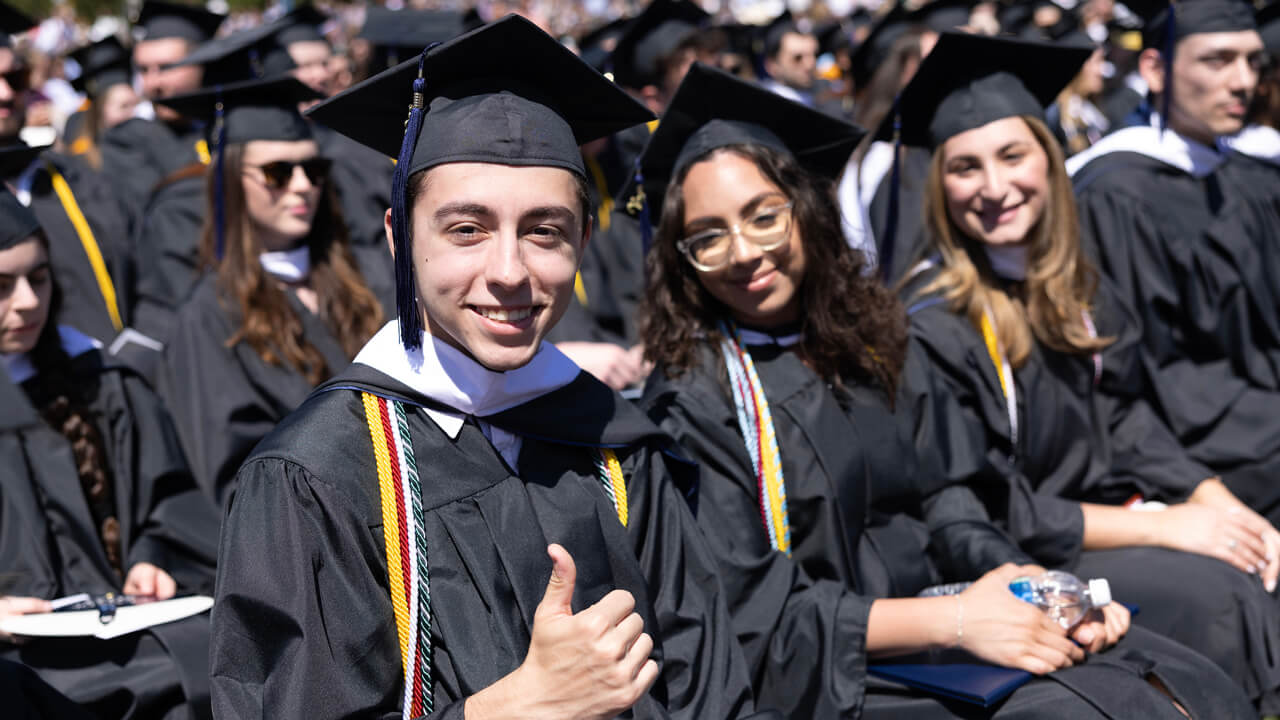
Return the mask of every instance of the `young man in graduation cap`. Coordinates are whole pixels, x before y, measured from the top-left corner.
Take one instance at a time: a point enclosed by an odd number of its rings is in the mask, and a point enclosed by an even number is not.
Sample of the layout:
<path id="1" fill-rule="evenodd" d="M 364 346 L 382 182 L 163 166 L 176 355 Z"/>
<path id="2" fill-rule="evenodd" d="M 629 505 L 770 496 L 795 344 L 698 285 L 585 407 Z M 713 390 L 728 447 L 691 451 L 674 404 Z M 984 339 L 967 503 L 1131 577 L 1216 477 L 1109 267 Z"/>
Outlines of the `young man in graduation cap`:
<path id="1" fill-rule="evenodd" d="M 141 117 L 118 126 L 105 133 L 102 140 L 103 168 L 120 184 L 119 190 L 133 211 L 141 213 L 154 187 L 172 174 L 197 163 L 208 164 L 208 153 L 199 130 L 189 120 L 162 106 L 153 106 L 154 120 Z M 209 12 L 199 7 L 155 0 L 145 0 L 135 25 L 142 37 L 133 47 L 133 60 L 143 98 L 153 103 L 167 97 L 194 91 L 202 84 L 201 68 L 197 66 L 174 67 L 198 46 L 213 37 L 225 16 Z"/>
<path id="2" fill-rule="evenodd" d="M 34 21 L 7 4 L 0 3 L 0 181 L 40 219 L 50 243 L 51 261 L 63 285 L 63 303 L 58 322 L 73 326 L 107 345 L 127 323 L 129 304 L 125 293 L 131 264 L 128 242 L 129 218 L 114 194 L 112 184 L 78 160 L 38 147 L 28 147 L 18 135 L 25 122 L 28 70 L 9 43 L 9 35 L 34 27 Z"/>
<path id="3" fill-rule="evenodd" d="M 710 560 L 684 497 L 689 468 L 662 452 L 670 442 L 642 414 L 542 341 L 572 298 L 574 273 L 592 227 L 579 144 L 651 118 L 650 114 L 526 19 L 510 16 L 430 50 L 315 107 L 319 121 L 399 160 L 386 232 L 396 254 L 398 321 L 383 327 L 347 370 L 327 383 L 261 443 L 241 468 L 224 526 L 211 665 L 216 712 L 227 717 L 449 717 L 606 718 L 630 710 L 634 717 L 742 717 L 753 703 Z"/>
<path id="4" fill-rule="evenodd" d="M 1212 485 L 1226 495 L 1227 488 L 1274 524 L 1280 521 L 1280 420 L 1274 410 L 1280 399 L 1280 348 L 1273 245 L 1280 227 L 1274 171 L 1248 159 L 1218 149 L 1220 137 L 1238 132 L 1243 126 L 1265 56 L 1251 6 L 1239 0 L 1185 0 L 1172 5 L 1145 28 L 1139 68 L 1155 99 L 1152 125 L 1121 129 L 1067 162 L 1079 200 L 1082 229 L 1102 268 L 1140 315 L 1145 362 L 1156 374 L 1149 399 L 1194 458 L 1222 476 L 1222 483 Z"/>

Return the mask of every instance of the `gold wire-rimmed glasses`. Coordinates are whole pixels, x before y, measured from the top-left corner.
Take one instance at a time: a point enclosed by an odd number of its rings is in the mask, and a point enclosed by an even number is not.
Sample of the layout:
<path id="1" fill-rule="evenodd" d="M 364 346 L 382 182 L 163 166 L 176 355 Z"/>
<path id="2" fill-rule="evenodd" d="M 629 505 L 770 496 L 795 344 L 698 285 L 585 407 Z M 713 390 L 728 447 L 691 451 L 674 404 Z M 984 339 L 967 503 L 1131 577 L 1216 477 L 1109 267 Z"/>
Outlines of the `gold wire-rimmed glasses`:
<path id="1" fill-rule="evenodd" d="M 704 272 L 711 272 L 724 268 L 730 263 L 733 253 L 733 239 L 735 235 L 765 252 L 777 249 L 787 242 L 789 237 L 793 203 L 770 202 L 740 223 L 726 228 L 714 228 L 696 233 L 677 242 L 677 247 L 695 268 Z"/>

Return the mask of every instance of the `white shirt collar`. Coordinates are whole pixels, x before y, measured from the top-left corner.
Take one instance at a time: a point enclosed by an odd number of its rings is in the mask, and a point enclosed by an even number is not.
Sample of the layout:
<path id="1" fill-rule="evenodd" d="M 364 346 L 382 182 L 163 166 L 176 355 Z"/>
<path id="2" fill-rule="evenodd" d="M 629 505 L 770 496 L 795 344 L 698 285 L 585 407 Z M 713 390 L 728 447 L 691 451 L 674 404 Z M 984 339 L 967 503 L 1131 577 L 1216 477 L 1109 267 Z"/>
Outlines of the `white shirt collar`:
<path id="1" fill-rule="evenodd" d="M 99 341 L 69 326 L 59 325 L 58 330 L 62 347 L 69 357 L 73 358 L 95 349 L 101 349 L 102 345 Z M 10 381 L 15 384 L 21 384 L 36 376 L 37 371 L 27 353 L 14 353 L 10 354 L 0 354 L 0 358 L 4 362 Z"/>
<path id="2" fill-rule="evenodd" d="M 430 408 L 426 413 L 452 437 L 456 437 L 467 415 L 482 418 L 511 408 L 567 385 L 582 371 L 550 343 L 544 342 L 528 365 L 506 372 L 493 372 L 450 345 L 425 333 L 421 350 L 407 351 L 400 343 L 398 321 L 390 321 L 355 356 L 354 362 L 374 368 L 433 400 L 456 410 L 454 414 Z"/>
<path id="3" fill-rule="evenodd" d="M 1259 125 L 1249 125 L 1236 135 L 1222 138 L 1222 145 L 1235 151 L 1267 162 L 1276 165 L 1280 165 L 1280 131 L 1270 127 Z"/>
<path id="4" fill-rule="evenodd" d="M 1116 152 L 1135 152 L 1176 168 L 1198 178 L 1204 177 L 1214 172 L 1225 160 L 1226 156 L 1216 148 L 1211 148 L 1186 138 L 1172 129 L 1159 130 L 1159 115 L 1153 114 L 1152 125 L 1148 127 L 1138 126 L 1121 129 L 1107 136 L 1086 150 L 1068 159 L 1066 164 L 1068 172 L 1073 176 L 1091 161 L 1099 157 Z"/>
<path id="5" fill-rule="evenodd" d="M 289 250 L 264 252 L 260 254 L 260 262 L 265 271 L 274 277 L 287 283 L 296 283 L 304 280 L 309 276 L 310 262 L 310 246 L 305 244 L 299 247 Z"/>

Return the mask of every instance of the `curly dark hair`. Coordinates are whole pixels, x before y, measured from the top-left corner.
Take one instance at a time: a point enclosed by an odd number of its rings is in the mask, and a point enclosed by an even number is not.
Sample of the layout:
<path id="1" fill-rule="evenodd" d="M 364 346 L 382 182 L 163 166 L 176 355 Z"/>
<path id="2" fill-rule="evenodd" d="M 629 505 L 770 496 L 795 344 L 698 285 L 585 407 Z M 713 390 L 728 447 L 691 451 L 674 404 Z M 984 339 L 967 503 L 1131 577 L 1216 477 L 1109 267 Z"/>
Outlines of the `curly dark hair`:
<path id="1" fill-rule="evenodd" d="M 63 436 L 70 445 L 78 477 L 110 567 L 121 580 L 124 576 L 121 528 L 118 518 L 114 484 L 105 441 L 89 404 L 98 387 L 97 378 L 87 378 L 75 373 L 71 359 L 63 348 L 56 320 L 62 297 L 54 276 L 48 316 L 30 356 L 38 375 L 23 386 L 30 400 L 46 423 Z M 38 237 L 48 251 L 48 243 L 42 232 Z"/>
<path id="2" fill-rule="evenodd" d="M 709 342 L 717 345 L 722 338 L 717 325 L 730 311 L 706 290 L 693 267 L 676 247 L 684 225 L 683 186 L 690 166 L 719 152 L 731 152 L 753 162 L 770 182 L 782 189 L 793 203 L 794 226 L 802 239 L 807 271 L 800 286 L 802 310 L 800 353 L 812 369 L 827 381 L 838 385 L 863 379 L 878 384 L 892 401 L 906 354 L 906 315 L 897 297 L 868 272 L 864 254 L 850 247 L 843 236 L 842 222 L 831 182 L 804 170 L 792 156 L 764 146 L 750 144 L 718 148 L 691 163 L 668 185 L 654 244 L 646 259 L 647 285 L 640 312 L 640 330 L 647 357 L 673 375 L 680 375 L 695 366 L 698 347 Z"/>

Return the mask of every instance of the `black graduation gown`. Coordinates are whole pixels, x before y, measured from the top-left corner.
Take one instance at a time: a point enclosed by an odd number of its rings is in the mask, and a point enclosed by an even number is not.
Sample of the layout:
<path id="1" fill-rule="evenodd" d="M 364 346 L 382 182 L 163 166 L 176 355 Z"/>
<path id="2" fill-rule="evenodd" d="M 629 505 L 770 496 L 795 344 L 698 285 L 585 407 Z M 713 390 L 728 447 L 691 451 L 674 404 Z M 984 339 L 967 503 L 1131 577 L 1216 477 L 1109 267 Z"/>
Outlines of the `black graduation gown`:
<path id="1" fill-rule="evenodd" d="M 902 150 L 898 202 L 897 226 L 892 238 L 888 237 L 888 222 L 892 191 L 892 171 L 886 173 L 873 196 L 868 213 L 877 248 L 878 261 L 881 265 L 881 277 L 887 277 L 891 285 L 900 279 L 918 262 L 923 259 L 929 248 L 929 240 L 925 228 L 923 207 L 925 187 L 932 156 L 928 149 L 904 146 Z M 889 268 L 889 275 L 883 275 L 887 257 Z"/>
<path id="2" fill-rule="evenodd" d="M 101 366 L 101 354 L 93 351 L 75 358 L 76 377 L 95 388 L 90 406 L 105 442 L 115 488 L 125 571 L 140 561 L 153 563 L 173 576 L 181 593 L 209 593 L 213 587 L 218 519 L 214 507 L 194 486 L 168 416 L 157 397 L 128 369 Z M 0 478 L 0 593 L 52 598 L 80 592 L 120 591 L 123 580 L 111 570 L 78 477 L 70 446 L 59 432 L 42 423 L 4 436 Z M 17 646 L 0 643 L 0 658 L 20 662 L 37 671 L 46 682 L 103 718 L 150 718 L 184 708 L 196 717 L 209 717 L 207 665 L 209 642 L 208 616 L 197 616 L 112 640 L 35 638 Z"/>
<path id="3" fill-rule="evenodd" d="M 1069 356 L 1036 346 L 1024 366 L 1014 371 L 1019 425 L 1017 445 L 1013 447 L 1007 407 L 996 370 L 980 332 L 935 296 L 921 298 L 912 293 L 936 276 L 933 269 L 905 290 L 911 313 L 911 336 L 942 381 L 931 386 L 936 421 L 950 430 L 937 436 L 949 481 L 967 478 L 993 518 L 1040 564 L 1074 570 L 1078 575 L 1109 578 L 1115 598 L 1141 607 L 1133 621 L 1197 650 L 1223 668 L 1265 710 L 1275 706 L 1280 685 L 1280 666 L 1268 647 L 1280 647 L 1280 614 L 1259 580 L 1212 558 L 1149 547 L 1083 553 L 1083 518 L 1079 502 L 1119 505 L 1134 495 L 1167 502 L 1183 501 L 1210 472 L 1187 455 L 1141 395 L 1148 380 L 1142 368 L 1140 340 L 1130 312 L 1104 282 L 1095 300 L 1094 316 L 1100 335 L 1118 339 L 1102 353 L 1103 375 L 1095 386 L 1092 357 Z"/>
<path id="4" fill-rule="evenodd" d="M 123 322 L 128 323 L 131 304 L 131 290 L 135 271 L 130 237 L 131 219 L 108 179 L 77 160 L 47 151 L 35 161 L 40 165 L 33 178 L 30 208 L 40 222 L 50 244 L 50 262 L 62 293 L 62 304 L 57 322 L 75 328 L 107 345 L 118 334 L 108 311 L 106 301 L 83 244 L 59 196 L 55 193 L 46 163 L 56 168 L 66 181 L 94 236 L 116 294 L 117 306 Z"/>
<path id="5" fill-rule="evenodd" d="M 221 297 L 215 274 L 206 274 L 176 315 L 172 332 L 165 347 L 158 388 L 170 409 L 198 485 L 220 504 L 224 502 L 239 466 L 255 445 L 304 400 L 314 387 L 301 373 L 286 365 L 268 365 L 247 343 L 226 346 L 239 324 L 239 310 Z M 301 320 L 305 337 L 323 355 L 330 373 L 339 372 L 350 360 L 323 321 L 289 293 L 290 304 Z"/>
<path id="6" fill-rule="evenodd" d="M 1118 152 L 1097 158 L 1075 174 L 1082 226 L 1104 271 L 1117 284 L 1124 298 L 1140 312 L 1145 362 L 1153 376 L 1148 398 L 1191 455 L 1215 471 L 1238 496 L 1274 523 L 1280 522 L 1280 421 L 1273 410 L 1280 401 L 1280 307 L 1277 303 L 1275 235 L 1280 228 L 1280 173 L 1256 161 L 1235 155 L 1203 179 L 1136 153 Z"/>
<path id="7" fill-rule="evenodd" d="M 927 409 L 929 395 L 915 388 L 931 381 L 922 363 L 909 359 L 897 414 L 889 411 L 882 394 L 861 386 L 834 390 L 789 351 L 773 345 L 748 348 L 769 402 L 786 481 L 792 544 L 791 558 L 770 549 L 761 521 L 754 475 L 718 354 L 703 350 L 699 367 L 675 379 L 656 370 L 646 388 L 643 404 L 701 465 L 697 519 L 719 561 L 734 624 L 751 665 L 760 704 L 776 706 L 790 717 L 973 717 L 977 708 L 944 702 L 867 675 L 866 632 L 871 603 L 878 597 L 909 597 L 939 580 L 970 580 L 1002 562 L 1031 562 L 1001 531 L 991 525 L 964 485 L 942 486 L 937 458 L 931 457 L 937 430 Z M 1192 654 L 1139 632 L 1119 650 L 1095 657 L 1087 664 L 1026 685 L 1000 706 L 978 716 L 1011 717 L 1150 717 L 1172 711 L 1138 679 L 1146 669 L 1120 657 L 1144 647 L 1146 661 L 1166 666 L 1160 673 L 1181 686 L 1212 688 L 1200 706 L 1216 713 L 1244 703 L 1226 677 Z M 1211 681 L 1196 677 L 1207 668 Z"/>
<path id="8" fill-rule="evenodd" d="M 609 226 L 606 230 L 598 223 L 584 254 L 580 272 L 587 301 L 580 319 L 571 318 L 572 326 L 553 329 L 554 340 L 581 340 L 613 343 L 625 346 L 634 345 L 638 340 L 637 311 L 645 289 L 644 248 L 639 221 L 620 211 L 611 214 Z"/>
<path id="9" fill-rule="evenodd" d="M 394 164 L 389 158 L 323 126 L 313 124 L 312 128 L 322 156 L 333 161 L 332 176 L 352 245 L 386 248 L 384 216 L 391 203 L 390 196 Z"/>
<path id="10" fill-rule="evenodd" d="M 204 137 L 198 128 L 179 131 L 159 121 L 134 118 L 106 130 L 101 137 L 99 146 L 104 174 L 115 182 L 118 194 L 134 214 L 141 213 L 155 188 L 162 180 L 183 169 L 203 162 L 195 147 Z"/>
<path id="11" fill-rule="evenodd" d="M 524 438 L 516 469 L 510 469 L 470 419 L 453 440 L 416 407 L 432 402 L 375 369 L 356 363 L 322 387 L 260 444 L 240 471 L 223 530 L 212 656 L 212 679 L 215 710 L 224 717 L 398 718 L 403 675 L 388 588 L 377 473 L 360 395 L 363 390 L 405 402 L 422 491 L 428 540 L 436 717 L 462 717 L 464 700 L 514 670 L 525 658 L 533 616 L 552 568 L 545 545 L 559 542 L 573 555 L 578 571 L 573 609 L 579 612 L 615 588 L 630 591 L 654 641 L 662 673 L 653 689 L 635 705 L 632 717 L 734 718 L 747 714 L 752 706 L 745 669 L 729 629 L 713 563 L 700 539 L 678 482 L 687 487 L 692 469 L 660 452 L 669 440 L 620 397 L 583 372 L 567 386 L 484 420 Z M 600 484 L 591 447 L 614 446 L 627 479 L 629 522 L 624 529 Z"/>

